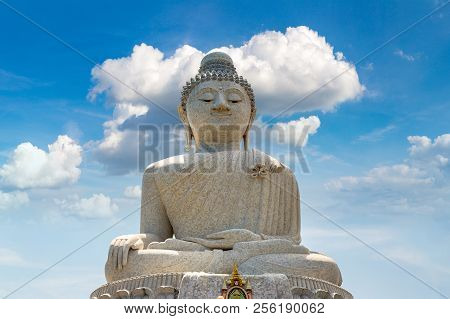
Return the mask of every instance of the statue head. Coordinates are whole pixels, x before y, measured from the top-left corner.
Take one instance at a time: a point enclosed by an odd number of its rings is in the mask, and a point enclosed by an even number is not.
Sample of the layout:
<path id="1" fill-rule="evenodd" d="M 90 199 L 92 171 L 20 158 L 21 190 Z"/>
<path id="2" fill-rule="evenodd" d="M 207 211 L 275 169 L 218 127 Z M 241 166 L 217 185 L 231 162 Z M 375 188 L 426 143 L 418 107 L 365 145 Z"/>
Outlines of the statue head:
<path id="1" fill-rule="evenodd" d="M 188 82 L 183 88 L 180 105 L 178 109 L 180 117 L 185 126 L 186 132 L 187 146 L 189 147 L 193 138 L 197 147 L 204 145 L 239 145 L 243 139 L 245 150 L 248 146 L 248 133 L 256 114 L 256 110 L 253 90 L 247 81 L 237 74 L 232 60 L 227 54 L 220 52 L 215 52 L 207 55 L 203 58 L 197 75 Z"/>

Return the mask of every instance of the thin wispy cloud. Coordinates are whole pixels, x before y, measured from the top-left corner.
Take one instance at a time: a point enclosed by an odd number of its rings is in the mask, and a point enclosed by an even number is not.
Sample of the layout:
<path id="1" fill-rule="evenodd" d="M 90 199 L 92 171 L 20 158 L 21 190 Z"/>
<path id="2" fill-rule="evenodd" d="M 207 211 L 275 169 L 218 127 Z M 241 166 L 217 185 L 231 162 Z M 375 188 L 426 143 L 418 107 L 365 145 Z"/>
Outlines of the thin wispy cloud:
<path id="1" fill-rule="evenodd" d="M 357 139 L 357 141 L 364 142 L 376 142 L 382 140 L 386 134 L 387 134 L 396 128 L 396 126 L 391 124 L 392 125 L 385 126 L 387 127 L 378 128 L 366 134 L 360 135 Z"/>
<path id="2" fill-rule="evenodd" d="M 113 217 L 115 213 L 117 213 L 119 209 L 117 205 L 112 198 L 103 194 L 102 192 L 98 194 L 94 194 L 90 197 L 85 198 L 81 198 L 76 194 L 64 199 L 55 199 L 54 202 L 60 209 L 65 214 L 79 217 L 88 219 L 109 218 Z"/>
<path id="3" fill-rule="evenodd" d="M 141 195 L 141 186 L 139 185 L 136 185 L 132 186 L 127 186 L 124 191 L 124 196 L 128 198 L 136 199 L 140 199 Z"/>
<path id="4" fill-rule="evenodd" d="M 13 250 L 8 248 L 4 248 L 0 247 L 0 266 L 18 267 L 22 267 L 26 265 L 27 264 L 22 256 L 17 252 Z"/>
<path id="5" fill-rule="evenodd" d="M 368 63 L 362 66 L 361 69 L 368 71 L 373 71 L 374 69 L 374 63 L 370 62 L 371 63 Z"/>
<path id="6" fill-rule="evenodd" d="M 40 82 L 25 76 L 15 74 L 15 73 L 7 71 L 3 69 L 0 69 L 0 91 L 18 91 L 28 89 L 35 86 L 40 86 L 49 85 L 46 83 Z"/>
<path id="7" fill-rule="evenodd" d="M 74 112 L 85 115 L 91 117 L 98 118 L 106 120 L 110 120 L 112 117 L 112 116 L 105 114 L 104 114 L 97 112 L 89 111 L 82 109 L 76 108 L 72 110 Z"/>
<path id="8" fill-rule="evenodd" d="M 29 198 L 27 193 L 20 191 L 6 192 L 2 192 L 4 191 L 0 190 L 0 212 L 5 211 L 10 211 L 18 208 L 28 203 L 29 202 Z"/>
<path id="9" fill-rule="evenodd" d="M 395 51 L 394 50 L 394 54 L 399 57 L 409 62 L 413 62 L 420 56 L 418 55 L 414 55 L 405 53 L 403 50 L 399 49 Z"/>

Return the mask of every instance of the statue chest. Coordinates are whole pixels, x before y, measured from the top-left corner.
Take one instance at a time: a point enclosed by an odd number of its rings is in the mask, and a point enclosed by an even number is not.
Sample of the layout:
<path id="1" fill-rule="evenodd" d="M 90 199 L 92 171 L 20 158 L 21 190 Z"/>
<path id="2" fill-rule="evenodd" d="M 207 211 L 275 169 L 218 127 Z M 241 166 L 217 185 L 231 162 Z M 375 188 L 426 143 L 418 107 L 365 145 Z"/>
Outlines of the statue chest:
<path id="1" fill-rule="evenodd" d="M 158 188 L 167 214 L 177 237 L 182 238 L 184 234 L 203 236 L 218 231 L 235 228 L 243 228 L 258 233 L 275 234 L 285 229 L 284 224 L 289 223 L 289 215 L 297 209 L 295 203 L 298 199 L 298 193 L 293 176 L 285 171 L 276 173 L 247 169 L 239 167 L 233 168 L 222 166 L 221 168 L 209 171 L 202 169 L 187 170 L 183 172 L 171 172 L 161 175 L 157 179 Z M 275 219 L 280 226 L 273 227 Z"/>

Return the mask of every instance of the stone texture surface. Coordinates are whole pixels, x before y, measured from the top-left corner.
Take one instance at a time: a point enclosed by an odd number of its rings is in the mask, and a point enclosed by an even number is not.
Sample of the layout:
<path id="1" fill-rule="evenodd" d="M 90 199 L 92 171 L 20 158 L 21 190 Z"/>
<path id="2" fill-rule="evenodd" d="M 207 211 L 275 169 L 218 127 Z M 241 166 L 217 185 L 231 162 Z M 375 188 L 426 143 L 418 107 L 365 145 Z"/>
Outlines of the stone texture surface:
<path id="1" fill-rule="evenodd" d="M 175 299 L 178 295 L 178 289 L 184 274 L 182 273 L 166 273 L 164 274 L 159 274 L 129 278 L 112 282 L 102 286 L 97 289 L 91 294 L 91 298 L 106 299 L 120 299 L 121 297 L 134 299 L 167 299 L 167 292 L 165 288 L 170 287 L 173 291 L 173 296 Z M 118 293 L 122 291 L 128 291 L 128 294 Z"/>
<path id="2" fill-rule="evenodd" d="M 257 150 L 241 151 L 232 150 L 219 152 L 187 154 L 163 160 L 151 165 L 144 174 L 142 203 L 151 202 L 153 194 L 148 192 L 152 188 L 157 189 L 162 211 L 158 212 L 151 206 L 143 206 L 141 214 L 142 232 L 147 233 L 164 232 L 166 237 L 174 234 L 179 239 L 196 242 L 206 247 L 230 249 L 235 242 L 261 240 L 263 235 L 290 239 L 295 242 L 299 241 L 300 214 L 298 188 L 294 174 L 287 168 L 282 167 L 278 161 Z M 273 172 L 261 177 L 253 176 L 253 169 L 257 164 L 272 168 Z M 160 214 L 158 228 L 154 225 L 156 213 Z"/>
<path id="3" fill-rule="evenodd" d="M 308 276 L 327 281 L 339 285 L 342 281 L 339 269 L 334 261 L 330 258 L 317 253 L 310 253 L 304 246 L 292 244 L 289 240 L 279 239 L 268 239 L 264 240 L 236 243 L 234 249 L 228 250 L 216 249 L 212 250 L 194 250 L 190 251 L 166 249 L 147 249 L 130 252 L 127 265 L 123 269 L 111 268 L 106 269 L 109 281 L 119 280 L 142 275 L 176 272 L 205 272 L 218 274 L 223 273 L 231 273 L 234 263 L 238 264 L 241 273 L 248 275 L 260 275 L 268 273 L 273 273 Z M 170 248 L 177 243 L 176 247 L 183 249 L 182 241 L 171 241 Z M 154 243 L 152 247 L 164 247 L 163 243 Z M 188 243 L 188 246 L 198 244 Z M 106 268 L 111 265 L 107 263 Z M 198 245 L 198 249 L 203 246 Z"/>
<path id="4" fill-rule="evenodd" d="M 243 274 L 253 274 L 280 273 L 294 275 L 306 276 L 324 280 L 334 284 L 341 285 L 342 283 L 341 273 L 336 263 L 330 257 L 315 253 L 311 253 L 309 254 L 300 255 L 294 254 L 277 254 L 261 255 L 250 258 L 239 266 L 240 272 Z"/>
<path id="5" fill-rule="evenodd" d="M 181 281 L 179 299 L 216 299 L 220 294 L 224 279 L 228 279 L 229 275 L 210 274 L 202 273 L 187 273 Z M 245 278 L 251 283 L 254 299 L 291 299 L 292 295 L 288 278 L 284 275 L 278 274 L 269 274 L 271 275 L 253 276 L 246 276 Z"/>
<path id="6" fill-rule="evenodd" d="M 217 274 L 195 273 L 170 273 L 135 277 L 109 283 L 97 289 L 91 294 L 91 298 L 98 299 L 150 299 L 202 298 L 209 299 L 215 299 L 220 295 L 224 277 L 228 279 L 229 275 Z M 269 298 L 282 299 L 350 299 L 354 297 L 351 294 L 338 286 L 325 281 L 303 276 L 287 276 L 279 274 L 266 274 L 268 275 L 243 276 L 250 281 L 255 299 L 264 299 Z"/>

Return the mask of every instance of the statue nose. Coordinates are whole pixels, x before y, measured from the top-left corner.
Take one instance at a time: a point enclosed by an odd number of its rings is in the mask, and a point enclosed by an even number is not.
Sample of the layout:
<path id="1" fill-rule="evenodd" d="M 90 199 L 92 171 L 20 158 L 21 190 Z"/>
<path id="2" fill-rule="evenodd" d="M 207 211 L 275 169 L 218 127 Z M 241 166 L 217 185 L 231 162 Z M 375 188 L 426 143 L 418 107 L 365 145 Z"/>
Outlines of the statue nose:
<path id="1" fill-rule="evenodd" d="M 230 110 L 230 109 L 227 104 L 227 102 L 223 95 L 221 94 L 219 94 L 214 104 L 214 106 L 212 109 L 212 111 L 219 112 L 229 112 Z"/>

